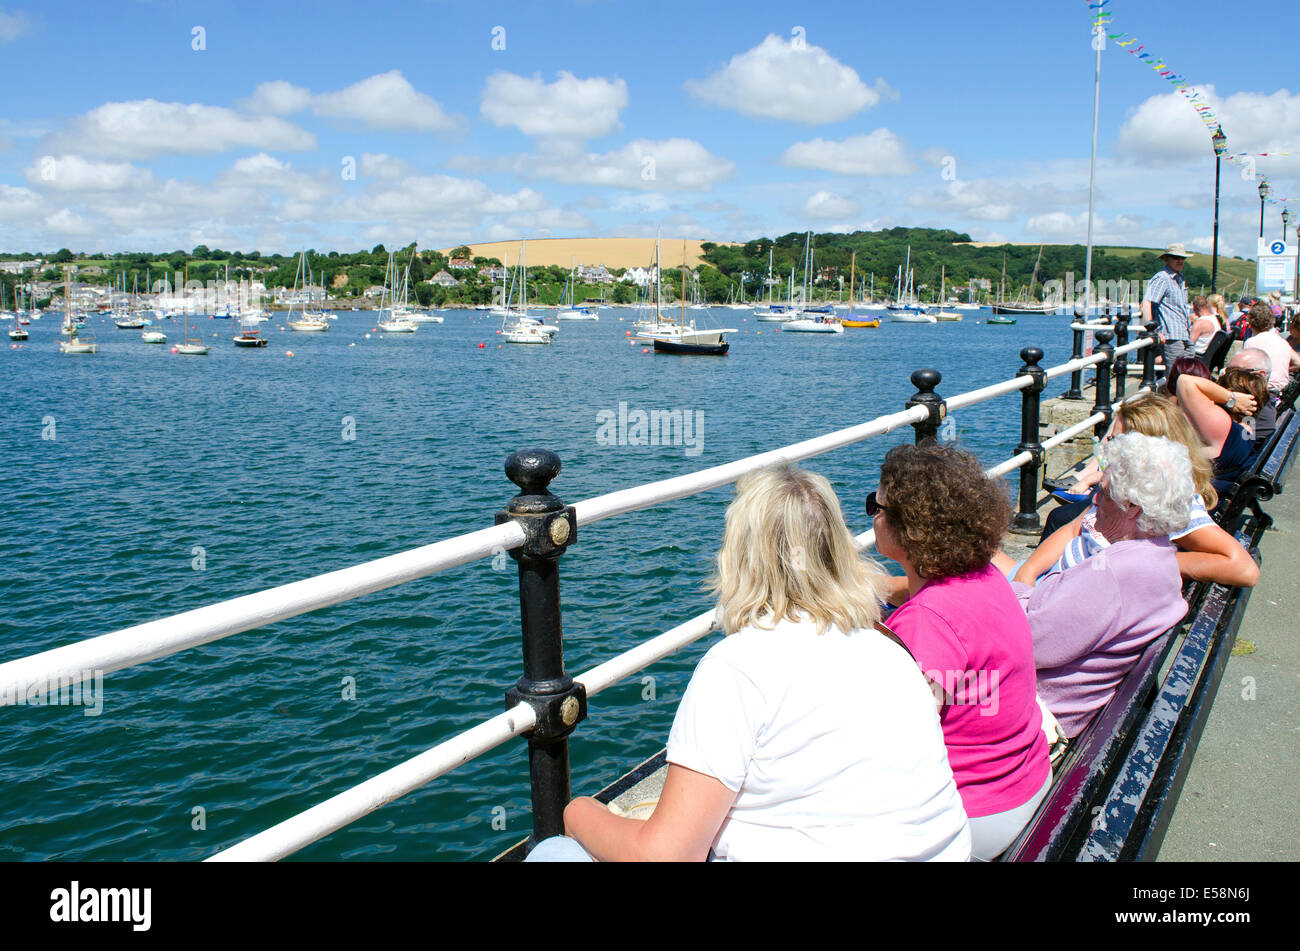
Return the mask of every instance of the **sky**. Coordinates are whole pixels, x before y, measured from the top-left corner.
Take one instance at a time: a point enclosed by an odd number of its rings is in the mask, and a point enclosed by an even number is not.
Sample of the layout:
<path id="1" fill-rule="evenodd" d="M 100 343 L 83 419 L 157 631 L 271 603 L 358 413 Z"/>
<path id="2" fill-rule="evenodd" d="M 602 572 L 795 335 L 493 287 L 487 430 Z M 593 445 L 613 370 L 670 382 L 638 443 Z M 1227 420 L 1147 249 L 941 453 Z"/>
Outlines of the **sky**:
<path id="1" fill-rule="evenodd" d="M 747 3 L 596 0 L 302 4 L 153 2 L 13 4 L 0 0 L 0 71 L 7 94 L 0 109 L 0 250 L 185 250 L 197 245 L 269 252 L 469 243 L 522 238 L 653 235 L 741 241 L 811 229 L 820 232 L 908 226 L 953 228 L 981 241 L 1084 242 L 1086 233 L 1095 51 L 1086 0 L 1010 0 L 996 4 L 941 2 Z M 1210 250 L 1215 166 L 1207 131 L 1182 94 L 1112 40 L 1103 49 L 1095 234 L 1097 243 Z M 1232 151 L 1292 152 L 1291 157 L 1257 157 L 1255 169 L 1300 210 L 1300 92 L 1293 93 L 1294 53 L 1269 38 L 1297 33 L 1300 8 L 1286 3 L 1242 12 L 1223 3 L 1110 0 L 1111 30 L 1137 36 L 1215 104 Z M 1253 258 L 1259 229 L 1258 183 L 1225 161 L 1221 174 L 1220 251 Z M 1266 208 L 1266 235 L 1281 233 L 1280 204 Z"/>

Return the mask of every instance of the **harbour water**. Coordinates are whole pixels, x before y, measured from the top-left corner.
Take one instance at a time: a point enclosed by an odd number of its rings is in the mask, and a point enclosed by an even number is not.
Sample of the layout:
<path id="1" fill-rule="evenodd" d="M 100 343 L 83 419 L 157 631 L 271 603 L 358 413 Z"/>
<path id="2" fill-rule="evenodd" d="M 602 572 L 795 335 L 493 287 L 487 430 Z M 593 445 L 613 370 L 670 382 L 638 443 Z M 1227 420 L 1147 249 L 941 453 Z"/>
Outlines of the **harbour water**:
<path id="1" fill-rule="evenodd" d="M 954 394 L 1012 376 L 1024 345 L 1044 347 L 1046 367 L 1069 359 L 1067 317 L 1022 317 L 1016 326 L 986 325 L 987 309 L 940 325 L 889 323 L 832 336 L 783 334 L 739 311 L 716 310 L 704 322 L 739 328 L 727 357 L 657 356 L 625 338 L 636 312 L 612 309 L 594 323 L 566 323 L 552 347 L 498 346 L 497 321 L 460 310 L 412 335 L 376 335 L 373 313 L 342 312 L 329 334 L 292 334 L 279 314 L 262 327 L 272 343 L 260 351 L 234 348 L 232 322 L 203 319 L 191 325 L 213 349 L 209 357 L 182 357 L 169 351 L 184 335 L 181 321 L 161 321 L 170 343 L 150 347 L 101 316 L 88 323 L 101 347 L 95 356 L 60 356 L 55 345 L 59 314 L 31 324 L 31 341 L 0 359 L 0 466 L 9 478 L 1 543 L 0 659 L 6 660 L 485 527 L 515 492 L 501 469 L 506 454 L 523 446 L 553 449 L 565 465 L 552 490 L 567 502 L 743 457 L 904 408 L 913 369 L 931 365 L 944 373 L 940 394 Z M 104 677 L 103 712 L 68 706 L 0 708 L 0 860 L 198 860 L 236 843 L 495 714 L 521 669 L 516 567 L 504 555 Z M 720 490 L 584 528 L 560 566 L 567 667 L 578 672 L 708 608 L 705 580 L 731 492 Z M 307 860 L 480 859 L 493 854 L 530 831 L 526 752 L 519 741 L 500 748 L 297 854 Z M 575 794 L 590 793 L 663 743 L 683 688 L 708 639 L 599 696 L 570 744 Z M 861 505 L 887 447 L 912 438 L 910 428 L 806 463 L 832 480 L 855 532 L 869 526 Z M 956 413 L 954 436 L 988 465 L 1012 455 L 1019 435 L 1019 400 L 1013 395 Z M 677 445 L 637 445 L 600 424 L 621 414 L 681 410 L 699 427 Z"/>

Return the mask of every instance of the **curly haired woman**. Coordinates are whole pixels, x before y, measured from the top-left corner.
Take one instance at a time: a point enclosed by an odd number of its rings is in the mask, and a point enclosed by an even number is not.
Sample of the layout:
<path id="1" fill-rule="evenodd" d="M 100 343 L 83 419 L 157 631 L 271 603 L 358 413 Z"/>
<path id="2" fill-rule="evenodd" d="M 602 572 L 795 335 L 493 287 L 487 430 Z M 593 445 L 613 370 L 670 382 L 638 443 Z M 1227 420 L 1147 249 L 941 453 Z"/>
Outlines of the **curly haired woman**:
<path id="1" fill-rule="evenodd" d="M 878 490 L 867 498 L 867 512 L 874 517 L 877 552 L 900 563 L 906 575 L 906 599 L 889 619 L 889 626 L 909 648 L 942 700 L 940 715 L 949 761 L 970 822 L 974 858 L 992 861 L 1016 838 L 1046 795 L 1051 782 L 1048 747 L 1036 698 L 1033 644 L 1030 626 L 1007 579 L 990 562 L 1011 519 L 1010 504 L 1000 484 L 986 479 L 978 461 L 968 453 L 939 445 L 897 446 L 885 456 Z"/>

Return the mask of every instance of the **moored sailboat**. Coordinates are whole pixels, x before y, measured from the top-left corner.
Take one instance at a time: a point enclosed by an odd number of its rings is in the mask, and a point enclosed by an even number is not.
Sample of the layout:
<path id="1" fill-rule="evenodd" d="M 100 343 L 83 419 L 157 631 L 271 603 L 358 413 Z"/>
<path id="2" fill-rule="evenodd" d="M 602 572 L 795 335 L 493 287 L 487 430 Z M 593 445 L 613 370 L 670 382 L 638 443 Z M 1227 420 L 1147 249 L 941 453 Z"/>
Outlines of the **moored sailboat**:
<path id="1" fill-rule="evenodd" d="M 301 255 L 295 279 L 293 298 L 290 302 L 287 323 L 291 330 L 301 332 L 327 332 L 330 328 L 330 322 L 323 313 L 308 311 L 304 301 L 302 311 L 296 320 L 293 315 L 293 308 L 300 291 L 304 294 L 311 294 L 305 289 L 309 286 L 310 280 L 309 273 L 306 269 L 305 250 Z"/>

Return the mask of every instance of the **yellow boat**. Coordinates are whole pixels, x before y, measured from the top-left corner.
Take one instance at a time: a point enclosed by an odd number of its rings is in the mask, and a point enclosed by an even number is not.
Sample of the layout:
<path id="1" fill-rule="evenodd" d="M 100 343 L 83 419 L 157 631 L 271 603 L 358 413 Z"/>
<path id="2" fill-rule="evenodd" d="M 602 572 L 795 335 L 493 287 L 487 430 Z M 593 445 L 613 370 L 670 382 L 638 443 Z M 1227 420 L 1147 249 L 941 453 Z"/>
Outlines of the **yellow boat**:
<path id="1" fill-rule="evenodd" d="M 844 328 L 879 328 L 881 322 L 879 318 L 868 318 L 864 316 L 861 320 L 851 312 L 839 321 Z M 851 262 L 850 295 L 850 306 L 854 297 L 856 252 L 854 252 Z"/>

